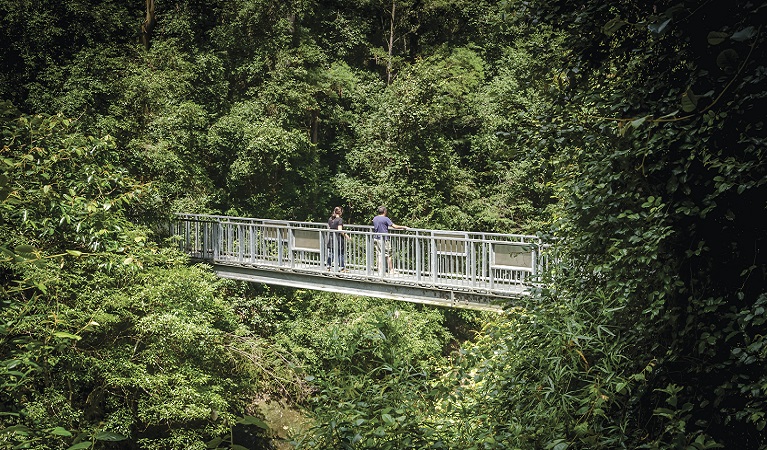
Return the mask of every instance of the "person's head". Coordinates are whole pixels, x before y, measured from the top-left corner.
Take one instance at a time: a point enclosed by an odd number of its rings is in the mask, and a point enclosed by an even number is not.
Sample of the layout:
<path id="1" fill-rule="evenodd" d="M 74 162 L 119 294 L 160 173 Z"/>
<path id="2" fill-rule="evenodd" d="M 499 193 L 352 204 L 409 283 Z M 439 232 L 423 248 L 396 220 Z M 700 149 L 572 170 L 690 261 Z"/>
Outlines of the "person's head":
<path id="1" fill-rule="evenodd" d="M 339 206 L 338 206 L 334 208 L 333 212 L 333 216 L 338 217 L 339 217 L 342 215 L 343 211 L 341 207 Z"/>
<path id="2" fill-rule="evenodd" d="M 379 206 L 378 209 L 378 214 L 381 215 L 386 215 L 387 213 L 387 208 L 384 206 Z"/>

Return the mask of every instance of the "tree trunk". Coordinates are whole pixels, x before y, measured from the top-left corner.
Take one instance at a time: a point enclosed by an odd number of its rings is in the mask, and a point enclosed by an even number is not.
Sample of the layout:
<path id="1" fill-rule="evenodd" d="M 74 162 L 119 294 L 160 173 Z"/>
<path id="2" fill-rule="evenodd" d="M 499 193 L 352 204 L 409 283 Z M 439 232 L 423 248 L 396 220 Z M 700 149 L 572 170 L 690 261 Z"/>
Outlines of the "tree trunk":
<path id="1" fill-rule="evenodd" d="M 147 50 L 150 48 L 150 40 L 152 31 L 156 24 L 155 7 L 155 0 L 145 0 L 146 4 L 146 16 L 144 21 L 141 26 L 141 42 Z"/>
<path id="2" fill-rule="evenodd" d="M 395 28 L 394 23 L 395 23 L 396 1 L 392 1 L 391 17 L 390 26 L 390 33 L 388 49 L 387 76 L 387 84 L 391 84 L 392 78 L 393 55 L 394 35 Z"/>
<path id="3" fill-rule="evenodd" d="M 311 122 L 310 126 L 311 130 L 310 135 L 310 139 L 312 144 L 317 144 L 319 139 L 319 116 L 318 111 L 312 109 L 311 114 Z"/>

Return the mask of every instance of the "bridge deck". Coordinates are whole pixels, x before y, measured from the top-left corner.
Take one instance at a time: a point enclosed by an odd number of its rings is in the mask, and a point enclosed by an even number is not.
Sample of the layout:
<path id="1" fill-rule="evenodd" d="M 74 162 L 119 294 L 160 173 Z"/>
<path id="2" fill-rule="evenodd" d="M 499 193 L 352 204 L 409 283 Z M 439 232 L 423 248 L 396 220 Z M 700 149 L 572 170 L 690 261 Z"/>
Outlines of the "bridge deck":
<path id="1" fill-rule="evenodd" d="M 536 236 L 531 236 L 420 229 L 394 233 L 389 236 L 394 269 L 390 274 L 381 253 L 375 250 L 377 237 L 370 227 L 345 225 L 346 239 L 339 239 L 337 231 L 328 229 L 325 224 L 201 215 L 180 215 L 170 231 L 180 238 L 180 247 L 193 258 L 211 263 L 219 276 L 241 280 L 447 306 L 500 311 L 499 303 L 528 294 L 531 285 L 537 281 L 546 264 L 545 247 Z M 328 256 L 344 254 L 344 261 Z"/>

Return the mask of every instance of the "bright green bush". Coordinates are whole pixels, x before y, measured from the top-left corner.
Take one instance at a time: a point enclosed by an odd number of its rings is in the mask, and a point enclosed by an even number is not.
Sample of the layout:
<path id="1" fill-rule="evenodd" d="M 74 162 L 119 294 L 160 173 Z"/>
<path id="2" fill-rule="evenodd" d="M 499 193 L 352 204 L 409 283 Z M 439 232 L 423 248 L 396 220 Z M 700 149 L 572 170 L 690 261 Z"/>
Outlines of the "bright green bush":
<path id="1" fill-rule="evenodd" d="M 315 391 L 308 401 L 307 410 L 316 426 L 296 438 L 297 447 L 311 449 L 334 448 L 425 448 L 430 427 L 421 423 L 429 409 L 426 395 L 430 389 L 431 368 L 441 364 L 443 351 L 450 336 L 443 327 L 442 311 L 388 301 L 338 296 L 319 296 L 306 311 L 310 312 L 288 324 L 278 344 L 302 349 L 309 358 L 306 368 L 310 383 Z"/>

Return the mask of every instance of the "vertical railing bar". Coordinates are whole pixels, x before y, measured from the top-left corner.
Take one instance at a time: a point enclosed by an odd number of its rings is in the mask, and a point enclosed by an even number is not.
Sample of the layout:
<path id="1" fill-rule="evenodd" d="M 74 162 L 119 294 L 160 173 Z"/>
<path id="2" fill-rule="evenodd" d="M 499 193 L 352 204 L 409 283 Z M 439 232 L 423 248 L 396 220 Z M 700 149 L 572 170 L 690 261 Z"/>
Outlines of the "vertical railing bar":
<path id="1" fill-rule="evenodd" d="M 257 231 L 255 222 L 248 225 L 248 235 L 249 239 L 248 239 L 250 258 L 251 262 L 254 263 L 256 262 L 256 241 Z"/>
<path id="2" fill-rule="evenodd" d="M 493 268 L 493 258 L 494 260 L 493 253 L 494 249 L 492 247 L 493 244 L 490 242 L 488 242 L 488 252 L 489 256 L 488 273 L 488 277 L 489 287 L 491 290 L 494 289 L 494 276 L 495 272 Z"/>
<path id="3" fill-rule="evenodd" d="M 409 234 L 408 241 L 408 261 L 410 262 L 409 267 L 410 274 L 414 273 L 415 267 L 415 239 Z"/>
<path id="4" fill-rule="evenodd" d="M 227 230 L 225 222 L 221 221 L 223 222 L 219 222 L 219 227 L 221 228 L 220 243 L 220 249 L 219 258 L 222 259 L 226 257 L 227 253 L 227 249 L 226 247 L 227 243 L 227 239 L 226 234 Z"/>
<path id="5" fill-rule="evenodd" d="M 380 277 L 384 277 L 386 272 L 388 269 L 388 263 L 387 259 L 385 255 L 386 241 L 384 236 L 379 235 L 378 240 L 379 244 L 378 261 L 378 271 Z"/>
<path id="6" fill-rule="evenodd" d="M 281 251 L 281 229 L 269 227 L 268 225 L 262 224 L 261 227 L 261 237 L 259 241 L 260 249 L 259 253 L 261 258 L 266 262 L 272 261 L 274 263 L 279 267 L 281 263 L 280 259 Z M 273 242 L 270 238 L 272 232 L 274 232 L 275 239 Z"/>
<path id="7" fill-rule="evenodd" d="M 294 245 L 294 233 L 292 227 L 288 226 L 287 228 L 288 236 L 288 250 L 289 266 L 291 269 L 295 268 Z"/>
<path id="8" fill-rule="evenodd" d="M 257 256 L 258 260 L 268 264 L 269 257 L 267 244 L 266 233 L 266 227 L 264 227 L 262 223 L 257 226 L 258 234 L 257 232 L 258 239 L 256 243 L 256 248 Z"/>
<path id="9" fill-rule="evenodd" d="M 436 286 L 438 277 L 438 260 L 437 255 L 436 242 L 434 232 L 430 232 L 430 250 L 432 277 L 432 281 Z"/>
<path id="10" fill-rule="evenodd" d="M 202 245 L 203 245 L 202 258 L 206 261 L 208 258 L 208 249 L 210 244 L 208 235 L 209 231 L 209 222 L 203 222 L 203 226 Z"/>
<path id="11" fill-rule="evenodd" d="M 237 224 L 237 259 L 238 263 L 242 263 L 244 259 L 244 238 L 243 234 L 244 226 L 243 224 Z"/>
<path id="12" fill-rule="evenodd" d="M 474 258 L 475 244 L 472 240 L 467 240 L 467 264 L 466 268 L 467 274 L 467 284 L 474 289 L 475 285 L 475 278 Z"/>
<path id="13" fill-rule="evenodd" d="M 422 259 L 421 244 L 421 239 L 417 230 L 414 237 L 415 253 L 415 260 L 416 264 L 415 268 L 416 274 L 416 281 L 419 282 L 421 281 L 421 268 L 422 264 L 421 257 Z"/>
<path id="14" fill-rule="evenodd" d="M 212 246 L 210 232 L 210 222 L 204 221 L 202 223 L 202 238 L 203 252 L 202 256 L 204 260 L 208 260 L 212 259 Z"/>
<path id="15" fill-rule="evenodd" d="M 222 231 L 221 228 L 221 224 L 218 220 L 212 224 L 213 250 L 213 260 L 218 262 L 220 255 L 220 235 Z"/>
<path id="16" fill-rule="evenodd" d="M 190 228 L 191 226 L 189 221 L 185 221 L 184 224 L 184 251 L 187 252 L 191 253 L 190 240 L 190 232 L 191 234 Z"/>
<path id="17" fill-rule="evenodd" d="M 200 249 L 199 236 L 199 231 L 200 223 L 197 221 L 193 221 L 192 242 L 192 246 L 195 256 L 199 255 L 201 257 L 203 256 L 199 249 Z"/>
<path id="18" fill-rule="evenodd" d="M 372 276 L 374 262 L 373 234 L 369 232 L 365 234 L 365 238 L 366 252 L 365 250 L 366 258 L 366 276 Z"/>
<path id="19" fill-rule="evenodd" d="M 205 259 L 204 242 L 204 234 L 203 236 L 204 228 L 204 222 L 195 221 L 195 254 L 199 254 L 199 258 Z"/>
<path id="20" fill-rule="evenodd" d="M 484 240 L 482 244 L 482 278 L 487 280 L 487 272 L 490 262 L 489 260 L 488 247 L 490 245 L 488 241 Z"/>
<path id="21" fill-rule="evenodd" d="M 231 256 L 232 252 L 232 228 L 231 223 L 226 223 L 226 238 L 225 255 L 228 259 Z"/>
<path id="22" fill-rule="evenodd" d="M 194 220 L 193 224 L 192 239 L 192 246 L 194 254 L 197 255 L 199 251 L 199 244 L 198 239 L 199 231 L 198 233 L 199 227 L 199 222 Z"/>
<path id="23" fill-rule="evenodd" d="M 325 234 L 328 235 L 327 239 L 332 239 L 330 235 L 330 231 L 320 230 L 319 234 L 320 236 L 320 242 L 319 255 L 321 266 L 322 267 L 327 264 L 327 260 L 329 256 L 326 249 L 326 243 L 330 243 L 331 247 L 333 243 L 324 239 Z M 332 262 L 328 265 L 328 269 L 332 268 Z M 332 253 L 332 247 L 331 248 Z"/>

